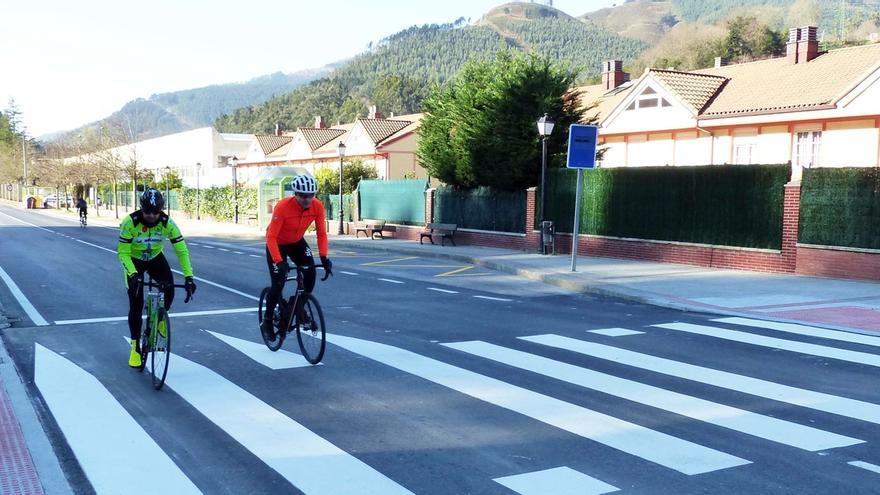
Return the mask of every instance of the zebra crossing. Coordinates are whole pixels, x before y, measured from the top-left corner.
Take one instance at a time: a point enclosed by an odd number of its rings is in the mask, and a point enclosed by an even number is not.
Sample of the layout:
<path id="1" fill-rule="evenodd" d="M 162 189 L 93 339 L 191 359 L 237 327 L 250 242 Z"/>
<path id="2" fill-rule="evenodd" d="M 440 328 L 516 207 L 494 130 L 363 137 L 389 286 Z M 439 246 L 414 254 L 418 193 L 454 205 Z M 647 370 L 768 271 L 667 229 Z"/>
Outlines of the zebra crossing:
<path id="1" fill-rule="evenodd" d="M 575 335 L 518 333 L 489 340 L 439 342 L 413 350 L 403 345 L 350 336 L 329 335 L 328 361 L 318 368 L 326 370 L 340 364 L 331 356 L 348 353 L 380 372 L 402 373 L 427 385 L 523 416 L 529 421 L 566 432 L 585 448 L 633 459 L 634 464 L 592 469 L 577 456 L 560 456 L 552 467 L 537 461 L 523 463 L 524 469 L 473 466 L 475 472 L 486 474 L 482 487 L 496 487 L 491 493 L 548 494 L 586 494 L 625 493 L 633 485 L 638 493 L 665 493 L 639 485 L 638 466 L 654 466 L 664 476 L 681 483 L 707 476 L 728 476 L 750 466 L 763 469 L 766 459 L 699 436 L 682 436 L 660 424 L 646 424 L 578 399 L 577 393 L 555 398 L 555 386 L 537 387 L 535 383 L 555 384 L 674 415 L 691 427 L 706 424 L 759 449 L 772 445 L 818 459 L 833 452 L 846 459 L 833 469 L 850 469 L 853 476 L 880 482 L 878 456 L 868 455 L 880 437 L 864 425 L 880 425 L 880 404 L 762 378 L 760 369 L 747 374 L 726 371 L 725 356 L 714 358 L 712 366 L 630 349 L 630 342 L 650 336 L 676 340 L 686 336 L 696 352 L 706 342 L 817 357 L 860 368 L 868 379 L 875 378 L 880 357 L 868 348 L 880 346 L 880 337 L 833 332 L 812 327 L 735 318 L 719 318 L 702 324 L 673 322 L 635 328 L 594 329 Z M 276 404 L 272 405 L 222 370 L 198 363 L 183 352 L 173 358 L 164 393 L 174 394 L 289 484 L 288 489 L 310 494 L 383 494 L 443 493 L 442 488 L 420 485 L 416 475 L 403 479 L 358 452 L 350 452 L 314 431 L 304 419 L 296 420 Z M 152 493 L 199 493 L 205 491 L 174 455 L 164 452 L 149 430 L 140 424 L 103 382 L 61 352 L 34 343 L 34 382 L 88 479 L 98 493 Z M 789 408 L 822 412 L 858 426 L 837 431 L 841 423 L 824 421 L 806 423 L 794 415 L 772 415 L 693 393 L 693 388 L 676 389 L 678 383 L 702 384 Z M 202 336 L 222 342 L 226 353 L 261 364 L 270 373 L 294 373 L 310 370 L 295 353 L 272 353 L 254 342 L 207 330 Z M 677 380 L 659 385 L 598 370 L 602 363 Z M 137 473 L 132 470 L 162 473 L 162 485 L 126 485 Z M 445 419 L 428 416 L 424 421 L 442 423 Z M 131 464 L 132 456 L 149 463 Z"/>

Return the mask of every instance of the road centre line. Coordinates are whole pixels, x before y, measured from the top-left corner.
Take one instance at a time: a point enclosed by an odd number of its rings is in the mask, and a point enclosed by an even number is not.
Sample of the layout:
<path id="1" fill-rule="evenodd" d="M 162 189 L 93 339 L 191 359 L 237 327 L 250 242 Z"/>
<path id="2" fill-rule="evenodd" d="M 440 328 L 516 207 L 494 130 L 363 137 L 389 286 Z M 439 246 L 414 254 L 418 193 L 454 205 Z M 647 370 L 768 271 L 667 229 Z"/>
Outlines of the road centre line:
<path id="1" fill-rule="evenodd" d="M 262 256 L 250 254 L 249 256 L 251 257 L 258 258 L 262 258 Z"/>
<path id="2" fill-rule="evenodd" d="M 245 253 L 238 251 L 233 251 L 234 254 L 242 255 L 246 254 Z"/>
<path id="3" fill-rule="evenodd" d="M 173 318 L 180 317 L 206 316 L 228 314 L 255 312 L 258 308 L 244 308 L 220 310 L 211 310 L 188 312 L 172 312 L 168 315 Z M 62 320 L 58 320 L 53 323 L 56 325 L 68 325 L 109 322 L 118 321 L 126 321 L 128 316 L 122 316 L 118 317 L 111 317 L 84 319 Z"/>
<path id="4" fill-rule="evenodd" d="M 219 251 L 230 252 L 230 250 L 225 248 L 217 248 Z"/>
<path id="5" fill-rule="evenodd" d="M 429 287 L 428 286 L 427 290 L 451 294 L 457 294 L 460 292 L 451 290 L 437 288 Z"/>
<path id="6" fill-rule="evenodd" d="M 817 356 L 873 366 L 880 367 L 880 356 L 868 353 L 848 350 L 814 344 L 769 337 L 716 327 L 683 323 L 670 323 L 668 324 L 651 325 L 655 327 L 695 334 L 775 349 L 783 350 L 803 354 Z"/>
<path id="7" fill-rule="evenodd" d="M 35 325 L 40 326 L 44 326 L 49 325 L 48 321 L 39 313 L 13 280 L 1 266 L 0 268 L 0 276 L 6 284 L 12 294 L 16 299 L 22 308 Z"/>
<path id="8" fill-rule="evenodd" d="M 404 284 L 404 282 L 391 279 L 382 278 L 378 278 L 378 280 L 391 283 L 398 284 Z"/>
<path id="9" fill-rule="evenodd" d="M 381 261 L 371 262 L 361 264 L 361 266 L 374 266 L 391 263 L 401 261 L 409 260 L 414 259 L 419 259 L 415 256 L 411 256 L 409 257 L 400 258 L 394 259 Z"/>
<path id="10" fill-rule="evenodd" d="M 356 273 L 347 271 L 341 271 L 339 272 L 348 275 L 354 276 L 358 276 L 360 274 Z"/>
<path id="11" fill-rule="evenodd" d="M 493 297 L 487 296 L 475 295 L 474 298 L 477 298 L 487 300 L 506 302 L 510 302 L 514 301 L 512 299 L 502 298 Z"/>
<path id="12" fill-rule="evenodd" d="M 700 398 L 558 361 L 541 356 L 480 341 L 441 344 L 447 347 L 554 379 L 658 409 L 667 411 L 692 419 L 781 444 L 813 452 L 865 443 L 862 440 L 783 420 Z"/>
<path id="13" fill-rule="evenodd" d="M 509 410 L 625 453 L 689 475 L 694 475 L 749 464 L 748 460 L 577 405 L 412 352 L 385 344 L 333 334 L 327 337 L 330 343 L 381 363 L 496 406 Z"/>

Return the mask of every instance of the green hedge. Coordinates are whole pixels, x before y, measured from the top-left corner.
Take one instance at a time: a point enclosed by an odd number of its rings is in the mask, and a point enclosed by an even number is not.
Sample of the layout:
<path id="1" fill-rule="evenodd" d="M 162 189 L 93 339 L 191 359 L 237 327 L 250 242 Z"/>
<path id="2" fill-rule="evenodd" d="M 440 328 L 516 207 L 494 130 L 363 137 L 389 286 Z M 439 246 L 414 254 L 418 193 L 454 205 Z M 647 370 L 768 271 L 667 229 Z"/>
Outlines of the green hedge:
<path id="1" fill-rule="evenodd" d="M 781 249 L 784 186 L 790 175 L 789 165 L 720 166 L 612 168 L 585 171 L 584 187 L 581 210 L 580 233 L 611 236 L 758 248 Z M 576 171 L 557 169 L 548 171 L 547 198 L 547 220 L 554 220 L 557 232 L 572 232 Z"/>
<path id="2" fill-rule="evenodd" d="M 880 249 L 880 168 L 818 168 L 805 170 L 802 181 L 799 227 L 799 242 L 803 243 L 857 248 Z"/>
<path id="3" fill-rule="evenodd" d="M 440 187 L 435 191 L 434 220 L 439 223 L 449 223 L 456 224 L 461 228 L 467 228 L 491 231 L 525 233 L 526 191 L 507 192 L 485 187 L 477 188 L 470 190 L 451 187 Z"/>
<path id="4" fill-rule="evenodd" d="M 235 197 L 231 186 L 204 188 L 199 190 L 200 198 L 198 198 L 200 214 L 209 216 L 217 220 L 232 221 L 234 216 Z M 253 188 L 238 188 L 238 205 L 240 221 L 242 216 L 249 211 L 255 211 L 257 207 L 257 190 Z M 196 217 L 197 199 L 197 190 L 193 188 L 183 188 L 178 192 L 180 208 L 191 216 Z"/>

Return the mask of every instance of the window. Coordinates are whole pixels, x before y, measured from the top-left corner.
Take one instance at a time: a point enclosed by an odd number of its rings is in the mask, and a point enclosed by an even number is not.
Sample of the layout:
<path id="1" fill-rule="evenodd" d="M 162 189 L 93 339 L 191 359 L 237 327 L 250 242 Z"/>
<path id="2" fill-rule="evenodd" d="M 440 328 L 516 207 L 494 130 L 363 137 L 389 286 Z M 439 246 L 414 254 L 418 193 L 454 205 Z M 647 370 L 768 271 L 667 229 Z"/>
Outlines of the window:
<path id="1" fill-rule="evenodd" d="M 659 96 L 655 90 L 650 87 L 646 87 L 642 92 L 635 100 L 626 107 L 627 111 L 645 108 L 670 107 L 672 106 L 666 99 Z"/>
<path id="2" fill-rule="evenodd" d="M 794 165 L 809 168 L 817 165 L 820 155 L 820 151 L 821 131 L 797 132 L 794 154 Z"/>
<path id="3" fill-rule="evenodd" d="M 748 143 L 744 144 L 739 144 L 735 146 L 734 159 L 734 164 L 751 164 L 756 163 L 757 156 L 757 145 L 754 143 Z"/>

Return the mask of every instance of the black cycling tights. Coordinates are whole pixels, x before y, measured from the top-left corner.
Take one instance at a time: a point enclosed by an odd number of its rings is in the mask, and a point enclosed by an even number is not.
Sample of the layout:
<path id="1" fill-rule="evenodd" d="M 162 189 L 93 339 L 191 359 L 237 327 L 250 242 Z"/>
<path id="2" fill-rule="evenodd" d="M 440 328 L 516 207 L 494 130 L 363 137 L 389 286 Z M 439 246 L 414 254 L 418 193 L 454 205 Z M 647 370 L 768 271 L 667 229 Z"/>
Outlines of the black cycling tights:
<path id="1" fill-rule="evenodd" d="M 154 282 L 172 284 L 173 278 L 170 267 L 162 252 L 151 260 L 147 261 L 131 258 L 139 275 L 143 277 L 145 272 L 149 273 Z M 140 339 L 142 324 L 142 316 L 144 305 L 144 294 L 143 287 L 128 287 L 129 307 L 128 321 L 131 338 L 136 341 Z M 169 287 L 164 290 L 164 306 L 166 311 L 170 309 L 174 296 L 174 287 Z"/>
<path id="2" fill-rule="evenodd" d="M 294 244 L 278 245 L 284 262 L 288 257 L 298 266 L 303 270 L 303 280 L 305 292 L 311 293 L 314 288 L 316 281 L 316 272 L 314 259 L 310 248 L 304 238 Z M 286 280 L 286 275 L 282 273 L 277 275 L 273 273 L 272 267 L 273 263 L 271 256 L 267 247 L 266 251 L 267 263 L 270 272 L 271 286 L 266 302 L 265 315 L 271 316 L 280 297 Z"/>

